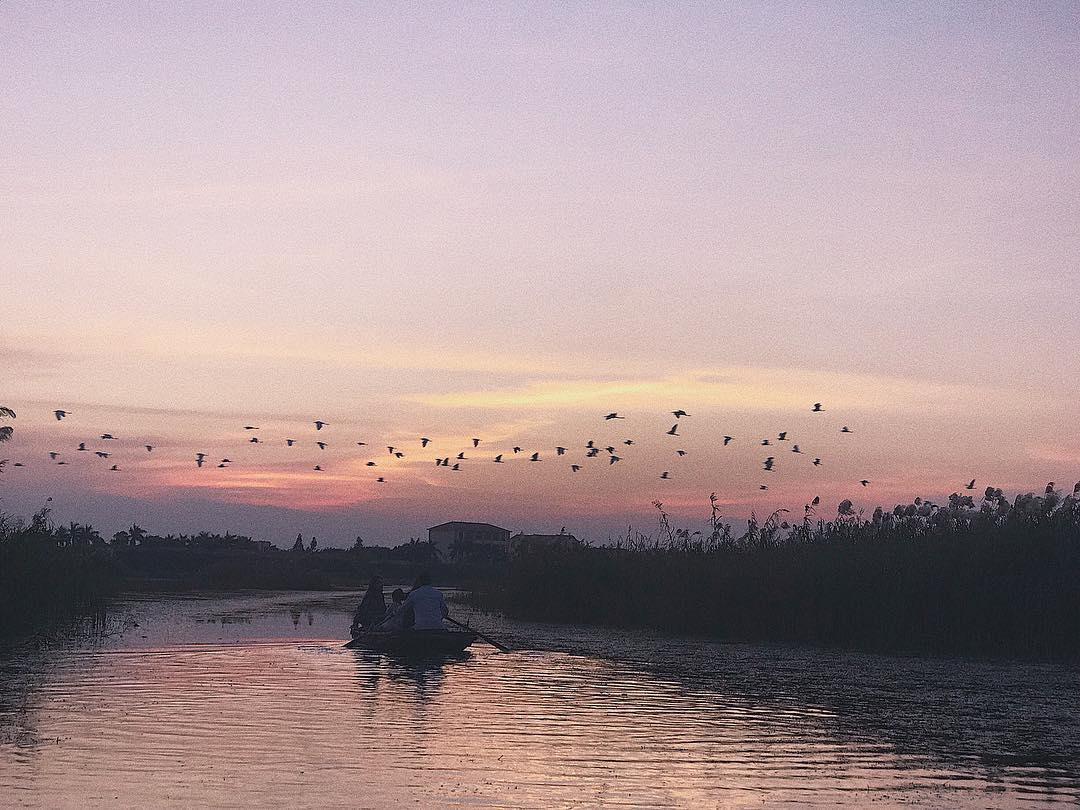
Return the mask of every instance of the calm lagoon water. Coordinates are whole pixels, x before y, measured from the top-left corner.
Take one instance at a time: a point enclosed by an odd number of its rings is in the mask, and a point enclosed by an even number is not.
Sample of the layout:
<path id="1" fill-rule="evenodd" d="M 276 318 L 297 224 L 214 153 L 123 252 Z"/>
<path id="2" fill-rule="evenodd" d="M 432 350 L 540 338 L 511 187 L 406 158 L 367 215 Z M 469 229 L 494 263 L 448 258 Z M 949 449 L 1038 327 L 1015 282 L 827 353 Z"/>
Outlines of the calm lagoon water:
<path id="1" fill-rule="evenodd" d="M 514 622 L 475 614 L 475 623 L 520 650 L 506 654 L 481 645 L 459 660 L 413 664 L 342 647 L 356 595 L 289 593 L 124 598 L 115 608 L 123 627 L 100 643 L 0 651 L 0 806 L 88 807 L 209 806 L 373 807 L 836 806 L 1008 807 L 1080 802 L 1080 672 L 1070 667 L 867 655 L 784 647 L 736 645 Z"/>

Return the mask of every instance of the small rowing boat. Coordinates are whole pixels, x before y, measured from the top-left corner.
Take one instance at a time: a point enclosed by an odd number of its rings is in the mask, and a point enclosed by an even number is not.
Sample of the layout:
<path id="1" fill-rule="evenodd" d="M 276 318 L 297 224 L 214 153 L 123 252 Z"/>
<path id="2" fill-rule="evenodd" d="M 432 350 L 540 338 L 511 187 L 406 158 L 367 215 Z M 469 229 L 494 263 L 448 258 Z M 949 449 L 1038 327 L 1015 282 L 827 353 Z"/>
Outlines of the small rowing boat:
<path id="1" fill-rule="evenodd" d="M 360 631 L 345 647 L 367 649 L 379 652 L 413 657 L 452 655 L 461 653 L 477 639 L 477 633 L 470 630 L 409 630 L 389 632 Z"/>

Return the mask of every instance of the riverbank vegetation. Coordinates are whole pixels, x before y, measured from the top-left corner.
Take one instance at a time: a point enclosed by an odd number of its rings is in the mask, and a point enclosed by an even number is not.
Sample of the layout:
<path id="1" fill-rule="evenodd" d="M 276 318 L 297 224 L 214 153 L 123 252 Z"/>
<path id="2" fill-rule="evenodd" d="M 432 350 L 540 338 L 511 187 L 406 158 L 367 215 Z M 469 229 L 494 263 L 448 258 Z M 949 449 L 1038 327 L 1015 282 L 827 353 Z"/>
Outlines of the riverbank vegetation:
<path id="1" fill-rule="evenodd" d="M 606 547 L 574 545 L 526 550 L 512 557 L 506 579 L 480 598 L 484 606 L 518 618 L 648 628 L 736 640 L 798 642 L 874 649 L 1074 657 L 1080 654 L 1080 491 L 1064 496 L 1050 485 L 1042 495 L 1026 494 L 1009 501 L 1000 490 L 988 488 L 978 504 L 971 496 L 955 494 L 943 505 L 919 500 L 865 517 L 844 500 L 833 520 L 820 519 L 809 503 L 801 520 L 790 522 L 781 511 L 762 521 L 751 519 L 745 532 L 737 535 L 721 520 L 714 495 L 711 532 L 701 533 L 674 528 L 660 503 L 658 531 L 649 536 L 629 531 L 622 541 Z"/>

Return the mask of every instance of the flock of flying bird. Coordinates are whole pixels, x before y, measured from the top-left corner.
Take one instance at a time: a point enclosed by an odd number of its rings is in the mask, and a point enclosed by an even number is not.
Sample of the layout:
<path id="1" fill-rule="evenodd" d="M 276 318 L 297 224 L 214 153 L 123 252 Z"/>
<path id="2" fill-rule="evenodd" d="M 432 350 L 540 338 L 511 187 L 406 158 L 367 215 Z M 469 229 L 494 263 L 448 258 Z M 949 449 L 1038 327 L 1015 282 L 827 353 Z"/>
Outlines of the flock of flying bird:
<path id="1" fill-rule="evenodd" d="M 590 438 L 584 445 L 584 457 L 568 465 L 571 473 L 580 473 L 587 459 L 606 458 L 609 467 L 623 461 L 622 450 L 614 445 L 602 446 Z M 465 453 L 477 449 L 483 441 L 479 438 L 471 438 L 471 448 L 435 458 L 435 466 L 454 472 L 462 471 L 463 462 L 473 459 Z M 543 462 L 540 451 L 528 452 L 518 445 L 493 455 L 490 460 L 501 465 L 510 457 L 521 455 L 531 463 Z M 780 431 L 775 438 L 770 437 L 759 439 L 761 447 L 789 447 L 792 454 L 805 455 L 799 444 L 790 439 L 788 431 Z M 677 438 L 681 436 L 680 429 L 691 415 L 681 408 L 670 412 L 676 421 L 664 435 Z M 87 442 L 80 442 L 75 451 L 109 461 L 114 454 L 111 450 L 90 448 Z M 267 444 L 256 432 L 261 429 L 258 425 L 243 425 L 249 444 Z M 207 452 L 196 452 L 193 458 L 198 469 L 214 463 Z M 777 467 L 777 456 L 769 455 L 762 460 L 762 472 L 774 472 Z M 398 446 L 386 445 L 387 454 L 394 459 L 405 459 L 405 450 Z M 49 451 L 49 458 L 56 466 L 70 463 L 57 451 Z M 58 409 L 52 413 L 57 421 L 63 421 L 72 414 L 68 410 Z M 627 418 L 618 412 L 610 412 L 602 417 L 607 422 Z M 98 439 L 102 442 L 119 442 L 118 437 L 110 433 L 102 433 Z M 233 464 L 230 458 L 224 456 L 216 464 L 216 468 L 227 469 Z M 322 420 L 313 420 L 316 435 L 330 424 Z M 566 456 L 570 449 L 565 446 L 556 446 L 554 452 L 556 457 Z M 721 447 L 726 447 L 736 440 L 732 435 L 723 435 Z M 824 413 L 823 403 L 817 402 L 809 409 L 813 413 Z M 283 438 L 285 446 L 293 447 L 302 443 L 294 438 Z M 664 470 L 659 473 L 660 480 L 673 480 L 671 470 Z M 433 440 L 425 436 L 418 439 L 421 448 L 427 448 Z M 636 444 L 635 438 L 621 439 L 621 445 L 628 448 Z M 313 443 L 322 451 L 327 449 L 329 442 L 317 440 Z M 680 459 L 688 454 L 685 449 L 674 449 L 673 454 Z M 814 456 L 810 463 L 816 467 L 822 466 L 822 458 Z M 110 463 L 109 472 L 121 472 L 119 463 Z M 838 430 L 842 434 L 853 434 L 853 430 L 845 425 Z M 375 468 L 380 463 L 372 459 L 365 462 L 366 467 Z M 387 483 L 385 475 L 376 475 L 375 482 L 380 484 Z M 153 444 L 142 444 L 147 454 L 154 452 Z M 323 464 L 315 464 L 312 471 L 324 472 Z M 864 487 L 869 486 L 870 480 L 862 479 L 859 483 Z M 16 461 L 13 467 L 25 467 L 26 463 Z M 758 490 L 768 490 L 768 484 L 761 483 Z M 357 441 L 356 446 L 367 447 L 366 441 Z M 965 488 L 974 489 L 974 480 Z"/>

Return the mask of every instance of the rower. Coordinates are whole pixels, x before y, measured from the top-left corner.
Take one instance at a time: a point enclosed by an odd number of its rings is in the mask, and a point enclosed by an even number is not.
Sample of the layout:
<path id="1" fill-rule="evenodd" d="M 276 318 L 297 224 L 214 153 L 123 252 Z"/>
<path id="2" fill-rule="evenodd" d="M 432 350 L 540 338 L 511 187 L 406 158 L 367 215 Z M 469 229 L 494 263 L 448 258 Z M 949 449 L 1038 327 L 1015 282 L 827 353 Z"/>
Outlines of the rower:
<path id="1" fill-rule="evenodd" d="M 430 575 L 426 570 L 418 576 L 411 591 L 403 603 L 404 626 L 416 631 L 444 631 L 443 619 L 449 615 L 447 604 L 441 592 L 432 586 Z M 410 625 L 410 615 L 413 620 Z"/>

